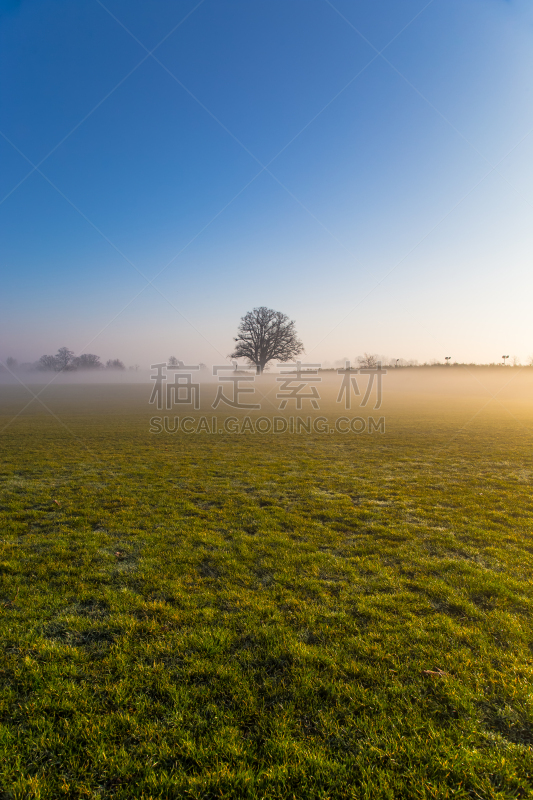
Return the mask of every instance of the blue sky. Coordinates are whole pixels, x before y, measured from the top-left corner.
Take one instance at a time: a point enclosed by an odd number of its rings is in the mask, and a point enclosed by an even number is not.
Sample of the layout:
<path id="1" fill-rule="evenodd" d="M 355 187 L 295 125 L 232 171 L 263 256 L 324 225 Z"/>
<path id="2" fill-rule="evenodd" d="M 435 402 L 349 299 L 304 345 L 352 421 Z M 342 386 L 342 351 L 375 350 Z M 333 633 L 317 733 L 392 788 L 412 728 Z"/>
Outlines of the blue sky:
<path id="1" fill-rule="evenodd" d="M 329 361 L 367 351 L 407 358 L 494 362 L 505 352 L 525 360 L 533 351 L 530 303 L 532 288 L 533 9 L 526 0 L 205 0 L 103 0 L 0 0 L 1 114 L 0 224 L 2 229 L 1 356 L 32 360 L 61 346 L 146 365 L 171 355 L 215 364 L 230 351 L 239 317 L 256 305 L 268 305 L 295 318 L 310 361 Z"/>

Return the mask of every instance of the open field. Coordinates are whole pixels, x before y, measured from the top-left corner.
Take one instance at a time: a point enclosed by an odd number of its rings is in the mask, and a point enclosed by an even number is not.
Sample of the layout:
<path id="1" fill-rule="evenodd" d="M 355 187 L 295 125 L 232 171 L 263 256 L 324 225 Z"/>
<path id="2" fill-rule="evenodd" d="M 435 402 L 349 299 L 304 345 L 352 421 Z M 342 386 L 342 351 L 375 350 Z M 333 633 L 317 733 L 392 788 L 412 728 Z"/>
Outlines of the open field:
<path id="1" fill-rule="evenodd" d="M 504 368 L 472 377 L 449 371 L 435 380 L 389 376 L 384 405 L 375 415 L 387 418 L 385 434 L 149 434 L 149 386 L 50 386 L 40 395 L 53 415 L 35 401 L 11 422 L 29 398 L 24 389 L 5 385 L 0 394 L 1 499 L 0 616 L 3 644 L 1 664 L 0 798 L 324 798 L 533 798 L 533 532 L 532 377 L 525 369 L 507 386 Z M 321 413 L 330 418 L 339 413 L 330 394 Z"/>

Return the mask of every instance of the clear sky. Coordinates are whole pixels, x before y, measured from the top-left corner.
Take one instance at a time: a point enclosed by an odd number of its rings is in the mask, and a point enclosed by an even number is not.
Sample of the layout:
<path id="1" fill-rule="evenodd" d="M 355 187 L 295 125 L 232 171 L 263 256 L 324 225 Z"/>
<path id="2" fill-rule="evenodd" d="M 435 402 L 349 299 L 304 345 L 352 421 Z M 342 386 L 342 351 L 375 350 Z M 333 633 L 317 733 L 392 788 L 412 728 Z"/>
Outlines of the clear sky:
<path id="1" fill-rule="evenodd" d="M 215 364 L 230 352 L 239 317 L 256 306 L 267 305 L 295 319 L 310 361 L 329 361 L 367 351 L 421 360 L 497 361 L 504 352 L 524 360 L 533 352 L 533 4 L 526 0 L 84 0 L 0 0 L 1 106 L 0 133 L 0 214 L 1 234 L 0 355 L 31 361 L 62 346 L 145 366 L 171 355 Z"/>

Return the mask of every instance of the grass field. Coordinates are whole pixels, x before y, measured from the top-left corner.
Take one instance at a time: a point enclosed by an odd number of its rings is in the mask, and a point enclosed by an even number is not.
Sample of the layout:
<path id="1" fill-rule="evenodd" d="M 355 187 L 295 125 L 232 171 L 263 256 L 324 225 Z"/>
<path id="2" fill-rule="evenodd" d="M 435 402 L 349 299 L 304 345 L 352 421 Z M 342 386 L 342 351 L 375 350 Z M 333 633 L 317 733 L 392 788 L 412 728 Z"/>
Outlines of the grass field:
<path id="1" fill-rule="evenodd" d="M 41 396 L 54 416 L 36 402 L 11 422 L 29 397 L 23 388 L 1 387 L 1 497 L 0 612 L 3 646 L 1 664 L 0 799 L 27 798 L 519 798 L 533 797 L 533 617 L 532 380 L 520 377 L 494 398 L 473 381 L 431 384 L 414 392 L 392 381 L 380 413 L 386 416 L 385 434 L 149 435 L 149 386 L 50 386 Z"/>

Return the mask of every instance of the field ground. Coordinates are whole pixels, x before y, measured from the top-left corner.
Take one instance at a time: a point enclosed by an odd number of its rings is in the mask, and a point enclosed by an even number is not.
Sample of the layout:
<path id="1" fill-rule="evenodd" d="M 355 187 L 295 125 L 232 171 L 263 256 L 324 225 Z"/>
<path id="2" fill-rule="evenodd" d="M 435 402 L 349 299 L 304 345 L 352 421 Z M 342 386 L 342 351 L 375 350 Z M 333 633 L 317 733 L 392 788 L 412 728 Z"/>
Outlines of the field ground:
<path id="1" fill-rule="evenodd" d="M 49 386 L 41 396 L 13 420 L 29 397 L 23 388 L 0 388 L 1 497 L 0 620 L 2 634 L 0 730 L 0 799 L 31 798 L 307 798 L 533 798 L 533 615 L 532 382 L 528 373 L 505 388 L 501 368 L 485 391 L 485 379 L 411 386 L 392 379 L 381 413 L 387 418 L 385 434 L 149 435 L 149 386 Z M 328 415 L 338 413 L 330 397 Z"/>

